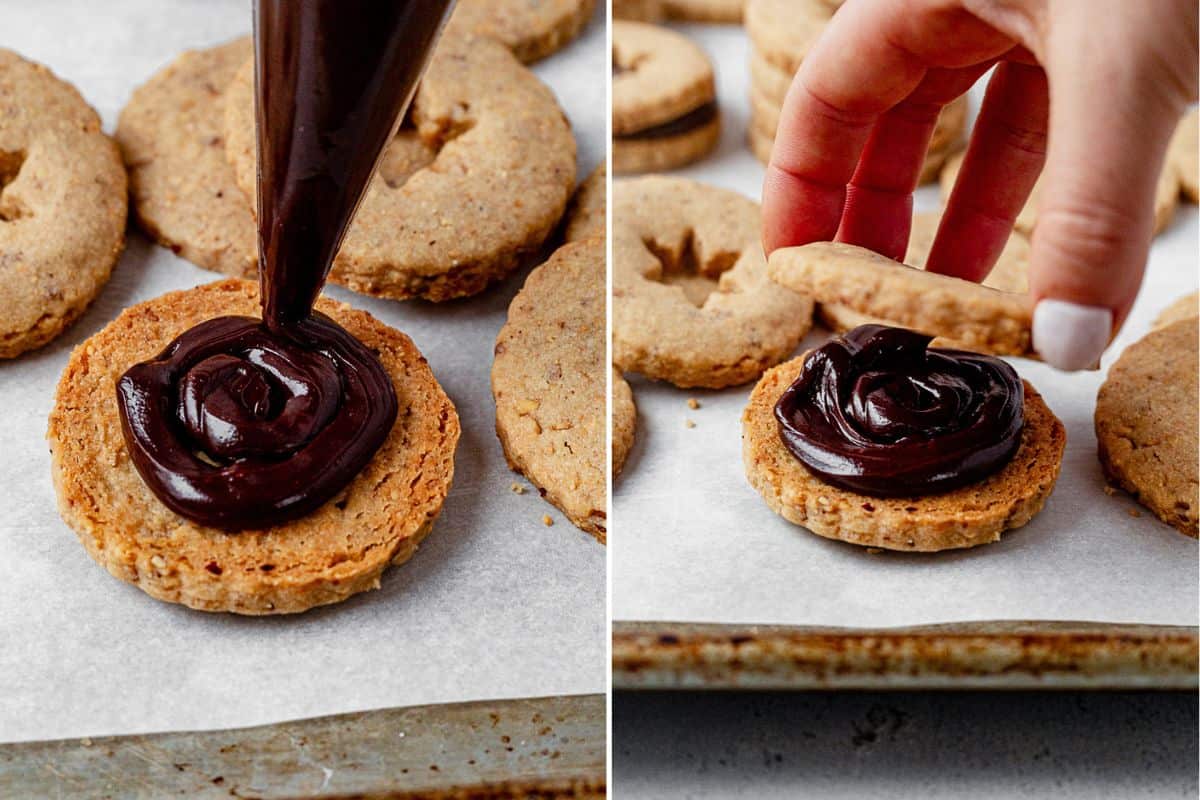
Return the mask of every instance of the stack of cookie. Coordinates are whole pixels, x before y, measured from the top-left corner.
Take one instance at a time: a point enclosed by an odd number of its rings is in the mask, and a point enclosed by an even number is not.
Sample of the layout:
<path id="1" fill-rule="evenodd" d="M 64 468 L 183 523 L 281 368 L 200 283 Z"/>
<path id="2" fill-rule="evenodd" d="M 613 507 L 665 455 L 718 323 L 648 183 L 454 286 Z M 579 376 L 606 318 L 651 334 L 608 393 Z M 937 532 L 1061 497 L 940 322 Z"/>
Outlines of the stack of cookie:
<path id="1" fill-rule="evenodd" d="M 750 61 L 751 86 L 750 91 L 751 120 L 748 135 L 749 148 L 764 163 L 768 161 L 780 118 L 783 102 L 794 75 L 841 3 L 837 0 L 748 0 L 745 11 L 745 24 L 752 46 Z M 959 98 L 945 107 L 934 132 L 920 178 L 922 183 L 934 180 L 945 161 L 960 145 L 965 125 L 966 98 Z"/>

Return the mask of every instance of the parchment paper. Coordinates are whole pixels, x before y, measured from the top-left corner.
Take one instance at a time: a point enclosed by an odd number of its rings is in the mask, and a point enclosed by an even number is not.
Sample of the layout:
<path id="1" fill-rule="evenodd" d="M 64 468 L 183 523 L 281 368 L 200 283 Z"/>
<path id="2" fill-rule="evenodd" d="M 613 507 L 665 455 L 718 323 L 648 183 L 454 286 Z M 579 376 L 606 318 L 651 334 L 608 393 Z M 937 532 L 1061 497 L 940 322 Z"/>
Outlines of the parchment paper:
<path id="1" fill-rule="evenodd" d="M 1036 362 L 1017 359 L 1011 362 L 1040 391 L 1067 428 L 1068 440 L 1060 479 L 1043 512 L 1026 527 L 1006 534 L 1000 543 L 941 555 L 869 554 L 862 548 L 819 538 L 773 514 L 746 480 L 742 466 L 740 415 L 753 385 L 714 392 L 677 390 L 669 385 L 631 379 L 639 411 L 637 443 L 614 489 L 612 580 L 613 619 L 876 627 L 992 619 L 1067 620 L 1193 625 L 1197 624 L 1197 543 L 1163 524 L 1124 494 L 1105 495 L 1093 429 L 1094 401 L 1105 371 L 1067 375 Z M 760 198 L 763 168 L 744 146 L 748 117 L 748 40 L 736 27 L 688 26 L 683 30 L 698 39 L 716 61 L 725 128 L 719 154 L 681 173 Z M 1186 204 L 1153 246 L 1147 279 L 1129 322 L 1102 362 L 1105 370 L 1126 346 L 1141 336 L 1164 305 L 1197 286 L 1197 207 Z M 920 190 L 918 209 L 938 208 L 937 189 Z M 819 328 L 798 349 L 803 350 L 828 338 Z M 697 397 L 703 407 L 691 411 L 685 401 Z"/>
<path id="2" fill-rule="evenodd" d="M 0 549 L 0 741 L 236 726 L 363 709 L 454 701 L 603 691 L 605 686 L 605 550 L 531 491 L 516 496 L 496 437 L 489 379 L 494 339 L 526 270 L 475 300 L 440 305 L 373 301 L 336 288 L 330 294 L 364 308 L 413 337 L 457 407 L 463 425 L 452 492 L 434 531 L 409 564 L 386 572 L 381 590 L 299 616 L 257 619 L 200 613 L 156 601 L 96 566 L 57 515 L 44 436 L 55 384 L 72 348 L 134 302 L 217 278 L 134 234 L 111 282 L 83 320 L 51 347 L 0 365 Z M 219 43 L 250 30 L 250 3 L 231 0 L 158 0 L 22 2 L 3 0 L 0 43 L 48 66 L 78 87 L 111 128 L 133 89 L 184 49 Z M 556 93 L 573 124 L 579 144 L 580 179 L 604 156 L 604 90 L 607 65 L 603 18 L 599 12 L 584 38 L 534 68 Z"/>

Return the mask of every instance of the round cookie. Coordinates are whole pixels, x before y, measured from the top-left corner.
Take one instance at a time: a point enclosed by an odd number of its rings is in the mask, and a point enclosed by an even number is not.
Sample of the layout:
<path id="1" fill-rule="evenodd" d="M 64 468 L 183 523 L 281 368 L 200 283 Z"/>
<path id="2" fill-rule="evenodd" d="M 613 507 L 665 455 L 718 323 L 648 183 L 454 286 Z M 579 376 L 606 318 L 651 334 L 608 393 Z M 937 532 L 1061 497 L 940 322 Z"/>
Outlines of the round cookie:
<path id="1" fill-rule="evenodd" d="M 81 315 L 107 281 L 124 245 L 127 195 L 126 176 L 116 145 L 102 132 L 99 117 L 72 86 L 58 78 L 45 67 L 28 61 L 11 51 L 0 48 L 0 359 L 12 358 L 50 342 Z"/>
<path id="2" fill-rule="evenodd" d="M 603 239 L 595 237 L 564 245 L 530 275 L 508 309 L 508 317 L 497 338 L 490 382 L 496 404 L 496 429 L 510 467 L 525 476 L 578 527 L 605 542 L 607 522 L 606 391 L 603 374 L 606 363 L 605 332 L 606 245 Z"/>
<path id="3" fill-rule="evenodd" d="M 858 313 L 948 340 L 965 350 L 1000 355 L 1030 355 L 1032 346 L 1030 304 L 1027 295 L 997 290 L 966 280 L 928 272 L 896 262 L 867 249 L 841 243 L 823 242 L 776 250 L 769 259 L 769 277 L 780 285 L 809 295 L 821 303 L 841 304 Z"/>
<path id="4" fill-rule="evenodd" d="M 1200 202 L 1200 110 L 1193 108 L 1180 122 L 1171 141 L 1167 158 L 1177 173 L 1183 194 L 1193 203 Z"/>
<path id="5" fill-rule="evenodd" d="M 1155 320 L 1152 327 L 1155 329 L 1165 327 L 1180 320 L 1195 319 L 1200 316 L 1200 293 L 1194 292 L 1190 294 L 1179 298 L 1161 312 Z"/>
<path id="6" fill-rule="evenodd" d="M 522 62 L 529 63 L 545 58 L 564 47 L 579 35 L 591 17 L 595 7 L 595 0 L 459 0 L 447 26 L 447 30 L 492 38 L 497 40 L 513 52 Z"/>
<path id="7" fill-rule="evenodd" d="M 135 218 L 148 235 L 198 266 L 231 275 L 253 278 L 257 273 L 256 227 L 246 198 L 240 191 L 225 155 L 222 93 L 240 67 L 252 57 L 252 45 L 247 37 L 217 47 L 184 53 L 136 90 L 121 113 L 116 133 L 128 171 Z"/>
<path id="8" fill-rule="evenodd" d="M 171 512 L 147 488 L 130 459 L 122 433 L 114 384 L 130 365 L 157 355 L 176 336 L 200 321 L 225 314 L 257 315 L 260 307 L 256 282 L 228 279 L 189 290 L 170 293 L 128 309 L 74 351 L 60 381 L 47 433 L 60 512 L 93 558 L 115 576 L 159 599 L 202 610 L 255 614 L 291 613 L 338 601 L 376 586 L 387 565 L 405 562 L 430 531 L 450 487 L 459 428 L 458 415 L 409 337 L 342 303 L 320 298 L 316 307 L 376 351 L 393 380 L 401 409 L 390 435 L 368 465 L 339 496 L 306 517 L 268 529 L 231 533 L 198 525 Z"/>
<path id="9" fill-rule="evenodd" d="M 1014 232 L 1010 237 L 993 268 L 981 285 L 1005 292 L 1024 294 L 1028 292 L 1028 271 L 1029 243 L 1021 234 Z M 908 246 L 904 261 L 906 265 L 923 270 L 933 245 L 942 212 L 925 212 L 914 215 Z M 869 323 L 892 324 L 887 320 L 860 313 L 846 306 L 835 303 L 823 303 L 818 306 L 818 312 L 823 322 L 834 331 L 841 332 Z M 961 347 L 961 343 L 939 341 L 938 346 Z"/>
<path id="10" fill-rule="evenodd" d="M 707 23 L 724 23 L 735 24 L 741 22 L 746 0 L 662 0 L 667 18 L 683 21 Z"/>
<path id="11" fill-rule="evenodd" d="M 781 395 L 797 376 L 807 354 L 769 370 L 755 387 L 742 417 L 744 466 L 749 481 L 776 514 L 822 537 L 891 550 L 928 552 L 971 547 L 997 541 L 1003 532 L 1024 525 L 1040 511 L 1057 481 L 1066 439 L 1064 427 L 1032 386 L 1025 382 L 1025 424 L 1017 453 L 1001 470 L 982 481 L 941 494 L 903 498 L 882 498 L 860 494 L 827 484 L 811 473 L 781 442 L 773 408 Z"/>
<path id="12" fill-rule="evenodd" d="M 744 23 L 754 49 L 764 60 L 789 75 L 794 75 L 832 17 L 837 4 L 823 0 L 745 0 Z"/>
<path id="13" fill-rule="evenodd" d="M 490 41 L 445 35 L 437 45 L 411 107 L 411 130 L 401 131 L 370 184 L 331 269 L 331 280 L 365 294 L 396 299 L 418 297 L 439 301 L 475 294 L 514 270 L 525 256 L 536 252 L 560 220 L 575 184 L 575 141 L 552 92 L 500 46 Z M 256 159 L 252 63 L 247 60 L 226 90 L 225 121 L 226 152 L 245 198 L 255 197 Z"/>
<path id="14" fill-rule="evenodd" d="M 1094 419 L 1099 459 L 1108 480 L 1124 489 L 1166 523 L 1195 539 L 1200 531 L 1200 468 L 1197 461 L 1200 444 L 1197 410 L 1200 399 L 1200 378 L 1198 340 L 1200 329 L 1193 317 L 1158 328 L 1127 348 L 1109 370 L 1108 376 L 1098 393 Z"/>
<path id="15" fill-rule="evenodd" d="M 1160 233 L 1168 227 L 1178 206 L 1180 190 L 1180 181 L 1177 170 L 1168 162 L 1164 166 L 1157 184 L 1154 202 L 1154 235 Z M 1039 178 L 1014 222 L 1014 229 L 1030 237 L 1036 224 L 1038 199 L 1042 188 L 1042 180 Z M 940 175 L 940 185 L 943 201 L 948 202 L 966 154 L 965 150 L 946 160 Z"/>
<path id="16" fill-rule="evenodd" d="M 614 478 L 620 474 L 626 459 L 633 446 L 635 435 L 637 414 L 631 388 L 618 369 L 611 367 L 611 384 L 612 388 L 611 405 L 612 473 Z"/>
<path id="17" fill-rule="evenodd" d="M 583 182 L 576 191 L 566 216 L 565 240 L 569 242 L 594 236 L 605 237 L 607 230 L 607 215 L 606 192 L 607 171 L 605 163 L 601 163 Z"/>
<path id="18" fill-rule="evenodd" d="M 809 296 L 782 290 L 769 280 L 760 241 L 759 205 L 737 193 L 679 178 L 651 176 L 614 183 L 612 294 L 613 361 L 618 368 L 687 387 L 721 388 L 749 382 L 770 366 L 788 357 L 811 327 L 813 303 Z"/>
<path id="19" fill-rule="evenodd" d="M 707 55 L 690 39 L 672 30 L 639 22 L 615 21 L 612 30 L 614 74 L 612 84 L 613 170 L 619 174 L 670 169 L 702 158 L 716 146 L 720 132 L 720 116 L 716 106 L 713 70 Z"/>

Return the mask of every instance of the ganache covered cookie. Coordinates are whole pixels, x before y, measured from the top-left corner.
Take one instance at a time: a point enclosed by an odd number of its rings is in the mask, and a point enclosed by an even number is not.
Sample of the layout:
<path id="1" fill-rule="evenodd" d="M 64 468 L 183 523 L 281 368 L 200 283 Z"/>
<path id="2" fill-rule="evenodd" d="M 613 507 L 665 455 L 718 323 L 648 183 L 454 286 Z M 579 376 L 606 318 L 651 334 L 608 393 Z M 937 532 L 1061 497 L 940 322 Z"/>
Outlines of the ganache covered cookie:
<path id="1" fill-rule="evenodd" d="M 743 456 L 747 477 L 774 512 L 820 536 L 868 546 L 905 551 L 932 551 L 971 547 L 998 540 L 1003 532 L 1024 525 L 1042 508 L 1058 477 L 1065 441 L 1065 429 L 1032 386 L 1003 361 L 981 354 L 928 347 L 931 337 L 904 329 L 867 324 L 766 373 L 755 387 L 743 415 Z"/>

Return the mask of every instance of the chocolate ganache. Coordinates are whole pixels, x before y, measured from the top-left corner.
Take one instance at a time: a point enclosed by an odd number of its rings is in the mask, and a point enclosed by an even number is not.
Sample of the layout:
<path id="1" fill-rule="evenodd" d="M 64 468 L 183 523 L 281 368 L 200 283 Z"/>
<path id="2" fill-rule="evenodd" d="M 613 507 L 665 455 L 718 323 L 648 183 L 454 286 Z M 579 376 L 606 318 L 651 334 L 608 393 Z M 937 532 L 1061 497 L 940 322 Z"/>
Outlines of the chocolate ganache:
<path id="1" fill-rule="evenodd" d="M 1024 385 L 1011 366 L 996 358 L 964 351 L 928 348 L 931 337 L 910 330 L 865 324 L 810 352 L 796 380 L 782 395 L 774 408 L 781 441 L 797 459 L 829 484 L 876 497 L 926 495 L 947 491 L 982 479 L 1004 467 L 1019 447 L 1024 420 Z"/>
<path id="2" fill-rule="evenodd" d="M 316 509 L 349 483 L 385 441 L 397 416 L 397 398 L 390 378 L 375 353 L 313 307 L 355 209 L 414 92 L 453 0 L 256 0 L 255 39 L 258 151 L 259 260 L 263 318 L 223 317 L 206 321 L 180 335 L 156 358 L 133 366 L 118 381 L 117 392 L 124 436 L 133 462 L 146 484 L 169 508 L 196 522 L 234 531 L 283 523 Z"/>

